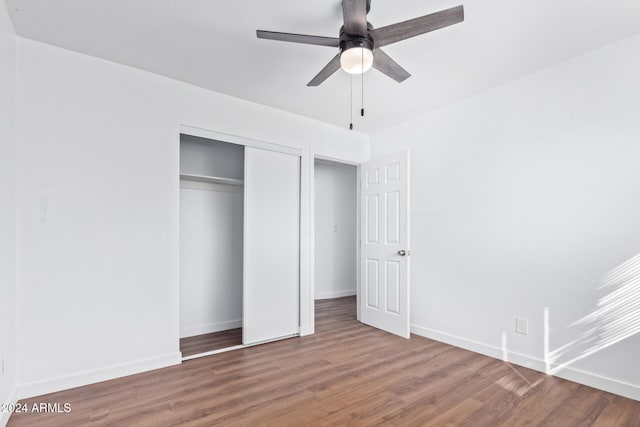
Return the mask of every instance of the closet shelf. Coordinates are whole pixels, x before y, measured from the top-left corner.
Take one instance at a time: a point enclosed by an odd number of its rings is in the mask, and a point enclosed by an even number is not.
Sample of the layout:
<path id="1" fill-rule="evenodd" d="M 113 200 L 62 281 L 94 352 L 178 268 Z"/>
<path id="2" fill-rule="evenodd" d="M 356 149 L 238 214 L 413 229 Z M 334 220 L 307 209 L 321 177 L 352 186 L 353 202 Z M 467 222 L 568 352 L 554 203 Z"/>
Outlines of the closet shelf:
<path id="1" fill-rule="evenodd" d="M 199 175 L 191 174 L 180 174 L 180 179 L 183 180 L 196 181 L 201 182 L 221 184 L 241 186 L 244 184 L 244 180 L 220 177 Z"/>

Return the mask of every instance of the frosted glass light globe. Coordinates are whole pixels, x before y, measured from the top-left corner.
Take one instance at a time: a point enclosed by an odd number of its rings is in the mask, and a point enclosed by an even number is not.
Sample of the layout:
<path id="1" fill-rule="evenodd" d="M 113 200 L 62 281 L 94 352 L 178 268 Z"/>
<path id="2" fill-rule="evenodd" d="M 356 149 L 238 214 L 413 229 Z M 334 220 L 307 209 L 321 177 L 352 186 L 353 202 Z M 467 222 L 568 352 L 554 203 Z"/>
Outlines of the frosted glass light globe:
<path id="1" fill-rule="evenodd" d="M 373 64 L 373 52 L 369 49 L 361 47 L 355 47 L 343 51 L 340 57 L 341 66 L 344 71 L 351 74 L 362 74 L 370 69 Z"/>

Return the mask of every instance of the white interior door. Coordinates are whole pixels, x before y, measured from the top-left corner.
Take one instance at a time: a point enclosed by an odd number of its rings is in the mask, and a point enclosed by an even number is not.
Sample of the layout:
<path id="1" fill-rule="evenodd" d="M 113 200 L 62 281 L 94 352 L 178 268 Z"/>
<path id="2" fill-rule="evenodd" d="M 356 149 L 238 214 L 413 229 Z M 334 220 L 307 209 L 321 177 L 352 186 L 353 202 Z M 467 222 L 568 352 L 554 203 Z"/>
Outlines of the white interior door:
<path id="1" fill-rule="evenodd" d="M 249 147 L 245 147 L 244 258 L 243 317 L 243 344 L 255 344 L 297 334 L 299 326 L 299 286 L 300 280 L 299 265 L 300 165 L 300 156 Z"/>
<path id="2" fill-rule="evenodd" d="M 360 318 L 363 323 L 406 338 L 410 337 L 409 288 L 409 157 L 408 151 L 374 160 L 361 166 L 361 261 Z"/>

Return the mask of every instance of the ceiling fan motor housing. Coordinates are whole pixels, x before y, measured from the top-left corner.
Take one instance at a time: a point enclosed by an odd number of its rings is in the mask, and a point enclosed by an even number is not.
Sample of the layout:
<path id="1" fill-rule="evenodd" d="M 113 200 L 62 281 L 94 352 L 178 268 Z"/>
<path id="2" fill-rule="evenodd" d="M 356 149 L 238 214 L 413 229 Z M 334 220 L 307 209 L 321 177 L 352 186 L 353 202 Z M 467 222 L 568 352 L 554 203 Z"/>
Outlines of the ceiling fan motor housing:
<path id="1" fill-rule="evenodd" d="M 374 41 L 370 34 L 369 35 L 369 30 L 373 28 L 370 23 L 367 23 L 368 31 L 367 29 L 367 34 L 363 35 L 349 34 L 344 31 L 344 27 L 341 28 L 340 33 L 340 52 L 343 52 L 349 49 L 359 47 L 365 48 L 372 51 L 374 50 Z"/>

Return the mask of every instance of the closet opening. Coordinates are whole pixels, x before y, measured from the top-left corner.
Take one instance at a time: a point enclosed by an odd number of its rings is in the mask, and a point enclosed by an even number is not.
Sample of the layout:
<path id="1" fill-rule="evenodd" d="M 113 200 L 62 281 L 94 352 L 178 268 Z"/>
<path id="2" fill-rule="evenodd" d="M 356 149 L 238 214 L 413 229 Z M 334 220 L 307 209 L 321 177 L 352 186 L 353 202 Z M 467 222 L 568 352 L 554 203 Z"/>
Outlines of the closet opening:
<path id="1" fill-rule="evenodd" d="M 181 125 L 180 145 L 179 296 L 179 344 L 183 361 L 231 350 L 299 336 L 301 328 L 300 302 L 301 298 L 301 212 L 305 209 L 301 202 L 302 150 Z"/>
<path id="2" fill-rule="evenodd" d="M 205 353 L 242 346 L 243 308 L 243 250 L 244 208 L 244 176 L 245 146 L 182 134 L 180 140 L 180 348 L 183 358 Z"/>
<path id="3" fill-rule="evenodd" d="M 359 263 L 358 256 L 358 166 L 323 159 L 314 158 L 314 291 L 317 325 L 323 324 L 330 325 L 334 322 L 355 318 L 357 307 L 356 301 Z M 340 319 L 341 316 L 348 316 L 348 319 Z"/>

